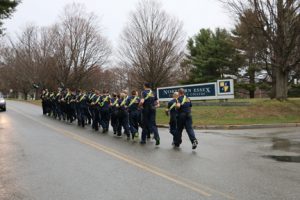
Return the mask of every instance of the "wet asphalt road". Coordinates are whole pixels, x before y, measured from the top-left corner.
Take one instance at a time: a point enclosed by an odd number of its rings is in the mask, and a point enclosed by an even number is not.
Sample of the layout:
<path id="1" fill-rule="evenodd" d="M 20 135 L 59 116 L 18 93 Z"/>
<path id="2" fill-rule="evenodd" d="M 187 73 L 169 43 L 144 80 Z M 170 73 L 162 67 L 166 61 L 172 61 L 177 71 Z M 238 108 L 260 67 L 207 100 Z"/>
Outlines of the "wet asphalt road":
<path id="1" fill-rule="evenodd" d="M 300 127 L 296 128 L 248 130 L 206 130 L 196 131 L 199 142 L 198 148 L 193 151 L 185 133 L 182 148 L 174 150 L 171 146 L 171 138 L 167 129 L 160 129 L 161 143 L 160 147 L 155 147 L 154 140 L 143 146 L 136 142 L 128 141 L 124 138 L 115 138 L 112 133 L 104 134 L 93 132 L 90 127 L 82 128 L 41 115 L 41 107 L 25 103 L 9 101 L 7 104 L 8 112 L 0 112 L 0 200 L 100 200 L 130 200 L 135 199 L 144 200 L 161 200 L 165 199 L 180 200 L 218 199 L 273 200 L 300 199 Z"/>

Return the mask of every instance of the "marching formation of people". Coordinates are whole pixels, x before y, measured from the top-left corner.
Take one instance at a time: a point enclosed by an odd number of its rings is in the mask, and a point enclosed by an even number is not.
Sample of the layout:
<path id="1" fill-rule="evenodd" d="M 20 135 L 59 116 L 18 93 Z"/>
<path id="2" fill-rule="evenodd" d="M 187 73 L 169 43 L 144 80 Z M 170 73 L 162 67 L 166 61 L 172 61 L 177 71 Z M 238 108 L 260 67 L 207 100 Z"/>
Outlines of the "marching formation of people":
<path id="1" fill-rule="evenodd" d="M 134 90 L 130 94 L 125 90 L 118 94 L 111 94 L 105 89 L 101 94 L 99 90 L 84 91 L 86 90 L 72 90 L 59 88 L 57 92 L 51 92 L 44 88 L 41 96 L 43 113 L 45 115 L 51 116 L 57 119 L 67 121 L 71 123 L 77 120 L 78 126 L 82 126 L 91 125 L 95 131 L 99 131 L 100 126 L 102 129 L 102 133 L 108 133 L 110 124 L 114 135 L 121 137 L 123 135 L 127 136 L 127 140 L 139 140 L 139 129 L 141 126 L 141 132 L 140 143 L 145 144 L 150 139 L 152 133 L 155 140 L 155 145 L 160 145 L 160 138 L 156 123 L 156 108 L 160 107 L 159 101 L 155 93 L 152 91 L 149 83 L 144 83 L 144 89 L 139 97 L 138 91 Z M 179 147 L 182 142 L 182 132 L 185 127 L 192 144 L 192 148 L 195 149 L 198 143 L 192 127 L 192 121 L 191 110 L 192 104 L 189 98 L 184 95 L 184 90 L 180 89 L 173 94 L 173 98 L 168 104 L 166 112 L 170 117 L 170 132 L 173 136 L 173 141 L 172 146 Z"/>

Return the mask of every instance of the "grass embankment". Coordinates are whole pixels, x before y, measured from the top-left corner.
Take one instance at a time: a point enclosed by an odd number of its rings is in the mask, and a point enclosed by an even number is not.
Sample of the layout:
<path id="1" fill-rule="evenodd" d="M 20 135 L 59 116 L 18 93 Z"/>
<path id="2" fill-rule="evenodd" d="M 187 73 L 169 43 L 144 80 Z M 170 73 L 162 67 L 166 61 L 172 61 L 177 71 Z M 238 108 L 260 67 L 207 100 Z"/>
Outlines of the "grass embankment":
<path id="1" fill-rule="evenodd" d="M 236 106 L 223 106 L 219 105 L 209 106 L 195 106 L 192 108 L 193 122 L 194 125 L 238 125 L 261 124 L 291 123 L 300 123 L 300 98 L 293 99 L 289 99 L 288 101 L 280 102 L 276 100 L 262 99 L 240 99 L 230 100 L 230 102 L 248 102 L 250 105 Z M 165 108 L 163 106 L 157 110 L 157 124 L 168 124 L 169 119 L 164 112 Z M 37 105 L 41 105 L 41 100 L 33 101 L 29 100 L 28 102 Z"/>
<path id="2" fill-rule="evenodd" d="M 291 99 L 284 102 L 280 102 L 276 100 L 258 99 L 248 100 L 230 100 L 238 102 L 242 101 L 251 103 L 247 106 L 195 106 L 192 108 L 193 124 L 196 125 L 238 125 L 261 124 L 291 123 L 300 123 L 300 98 L 296 99 Z M 168 123 L 168 118 L 165 114 L 163 108 L 159 108 L 157 114 L 157 123 L 162 124 Z"/>

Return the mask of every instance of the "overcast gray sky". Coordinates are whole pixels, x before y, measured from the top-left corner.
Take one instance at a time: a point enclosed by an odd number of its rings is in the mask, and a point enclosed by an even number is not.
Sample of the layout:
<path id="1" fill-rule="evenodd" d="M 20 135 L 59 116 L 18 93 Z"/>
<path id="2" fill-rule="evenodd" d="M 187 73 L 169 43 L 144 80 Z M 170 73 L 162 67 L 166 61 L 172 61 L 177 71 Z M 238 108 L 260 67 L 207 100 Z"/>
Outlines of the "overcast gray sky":
<path id="1" fill-rule="evenodd" d="M 134 10 L 138 0 L 22 0 L 22 3 L 18 6 L 16 11 L 11 19 L 5 21 L 4 27 L 7 29 L 6 33 L 12 36 L 17 32 L 19 32 L 26 24 L 31 23 L 41 26 L 45 26 L 50 25 L 55 22 L 62 11 L 64 6 L 69 3 L 76 2 L 84 4 L 89 12 L 91 11 L 98 15 L 101 20 L 101 24 L 104 29 L 104 33 L 114 45 L 116 45 L 120 34 L 129 15 L 130 11 Z M 187 34 L 188 37 L 192 36 L 198 32 L 202 28 L 211 28 L 213 29 L 217 27 L 229 28 L 233 27 L 233 20 L 231 20 L 228 14 L 221 4 L 216 0 L 156 0 L 162 3 L 163 8 L 170 14 L 182 20 L 184 24 L 184 30 Z"/>

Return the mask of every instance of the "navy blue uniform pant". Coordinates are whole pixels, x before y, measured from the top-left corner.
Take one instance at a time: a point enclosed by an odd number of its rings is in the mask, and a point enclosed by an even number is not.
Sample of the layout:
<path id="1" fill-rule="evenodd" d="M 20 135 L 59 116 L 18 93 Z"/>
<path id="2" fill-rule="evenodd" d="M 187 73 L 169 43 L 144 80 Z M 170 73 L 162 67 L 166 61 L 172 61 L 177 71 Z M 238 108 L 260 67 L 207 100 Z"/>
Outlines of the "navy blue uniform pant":
<path id="1" fill-rule="evenodd" d="M 131 134 L 134 135 L 136 133 L 138 133 L 139 123 L 140 119 L 138 118 L 140 118 L 140 114 L 138 110 L 134 111 L 129 112 L 129 126 Z"/>
<path id="2" fill-rule="evenodd" d="M 78 119 L 78 125 L 82 125 L 80 126 L 84 127 L 87 119 L 88 113 L 89 115 L 88 107 L 81 107 L 77 110 L 79 111 L 78 113 L 78 117 L 77 115 Z"/>
<path id="3" fill-rule="evenodd" d="M 122 126 L 124 130 L 124 132 L 128 137 L 129 135 L 129 121 L 128 117 L 129 119 L 128 112 L 126 111 L 120 110 L 118 113 L 118 123 L 119 121 L 118 127 L 118 131 L 117 129 L 118 134 L 120 134 L 122 130 Z"/>
<path id="4" fill-rule="evenodd" d="M 172 114 L 171 112 L 170 117 L 169 126 L 169 130 L 171 134 L 173 137 L 173 142 L 174 142 L 176 134 L 177 134 L 177 119 L 178 121 L 177 117 L 178 118 L 177 114 Z"/>
<path id="5" fill-rule="evenodd" d="M 104 130 L 108 130 L 109 128 L 110 114 L 109 109 L 101 109 L 100 113 L 101 115 L 101 125 Z"/>
<path id="6" fill-rule="evenodd" d="M 146 137 L 151 133 L 154 133 L 154 137 L 157 141 L 158 140 L 160 139 L 158 131 L 156 124 L 156 110 L 154 109 L 148 108 L 144 108 L 142 112 L 142 136 L 141 140 L 144 142 L 146 141 Z"/>
<path id="7" fill-rule="evenodd" d="M 118 130 L 119 123 L 118 118 L 118 110 L 116 109 L 112 109 L 111 114 L 111 126 L 113 127 L 113 131 L 115 134 Z"/>
<path id="8" fill-rule="evenodd" d="M 95 108 L 93 110 L 93 119 L 92 126 L 94 130 L 95 128 L 95 131 L 98 131 L 99 130 L 100 120 L 100 113 L 99 109 Z"/>
<path id="9" fill-rule="evenodd" d="M 174 138 L 174 143 L 178 145 L 180 145 L 182 142 L 182 135 L 183 129 L 186 129 L 188 135 L 191 142 L 192 144 L 196 139 L 195 134 L 192 125 L 192 118 L 191 113 L 187 113 L 183 112 L 178 114 L 177 127 L 177 131 Z"/>

